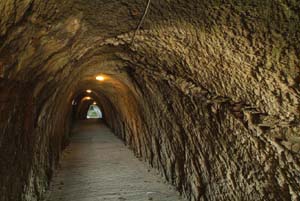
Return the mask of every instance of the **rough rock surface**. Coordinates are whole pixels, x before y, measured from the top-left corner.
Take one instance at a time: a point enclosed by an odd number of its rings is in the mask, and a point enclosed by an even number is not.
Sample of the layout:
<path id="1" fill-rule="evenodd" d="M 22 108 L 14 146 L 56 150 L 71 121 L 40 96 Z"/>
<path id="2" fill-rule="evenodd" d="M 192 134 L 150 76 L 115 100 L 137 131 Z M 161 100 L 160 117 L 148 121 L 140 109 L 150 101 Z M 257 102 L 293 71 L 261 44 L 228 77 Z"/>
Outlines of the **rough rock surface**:
<path id="1" fill-rule="evenodd" d="M 122 0 L 114 1 L 88 0 L 50 1 L 36 0 L 0 0 L 0 92 L 1 102 L 0 123 L 1 127 L 0 140 L 0 199 L 4 201 L 17 200 L 38 200 L 43 194 L 58 160 L 62 149 L 68 141 L 68 132 L 71 124 L 72 100 L 88 88 L 94 91 L 92 95 L 101 105 L 108 125 L 132 148 L 137 156 L 141 157 L 163 173 L 166 179 L 191 200 L 300 200 L 300 184 L 300 107 L 299 103 L 300 89 L 300 2 L 296 0 L 224 0 L 171 0 L 165 1 L 153 0 L 147 17 L 133 44 L 129 44 L 147 1 Z M 107 79 L 103 82 L 94 80 L 97 74 L 104 74 Z"/>

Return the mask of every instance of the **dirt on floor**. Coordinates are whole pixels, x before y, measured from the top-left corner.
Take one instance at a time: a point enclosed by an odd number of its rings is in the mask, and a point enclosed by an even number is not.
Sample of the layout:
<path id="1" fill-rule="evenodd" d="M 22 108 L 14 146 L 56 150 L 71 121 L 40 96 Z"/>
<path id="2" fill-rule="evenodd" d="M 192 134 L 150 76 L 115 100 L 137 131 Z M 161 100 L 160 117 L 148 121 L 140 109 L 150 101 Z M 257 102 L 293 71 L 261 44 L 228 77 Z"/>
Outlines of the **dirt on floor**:
<path id="1" fill-rule="evenodd" d="M 156 171 L 150 168 L 145 164 L 137 159 L 129 149 L 103 124 L 93 121 L 81 121 L 73 128 L 73 135 L 71 139 L 71 143 L 64 152 L 62 158 L 60 167 L 53 179 L 49 192 L 47 194 L 47 201 L 126 201 L 146 201 L 150 200 L 157 201 L 179 201 L 183 200 L 172 186 L 168 185 L 164 181 Z"/>

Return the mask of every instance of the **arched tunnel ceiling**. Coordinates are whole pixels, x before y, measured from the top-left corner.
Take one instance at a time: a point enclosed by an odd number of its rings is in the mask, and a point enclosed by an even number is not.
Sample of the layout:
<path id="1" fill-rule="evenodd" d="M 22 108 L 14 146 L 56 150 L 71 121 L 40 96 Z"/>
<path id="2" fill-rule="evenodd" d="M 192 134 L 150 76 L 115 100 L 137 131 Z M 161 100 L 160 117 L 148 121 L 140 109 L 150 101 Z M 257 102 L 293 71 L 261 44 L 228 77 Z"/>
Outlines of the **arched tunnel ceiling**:
<path id="1" fill-rule="evenodd" d="M 2 190 L 2 195 L 18 195 L 18 189 L 24 189 L 24 195 L 31 196 L 33 191 L 41 193 L 49 176 L 40 167 L 48 170 L 53 169 L 59 157 L 62 143 L 67 137 L 72 101 L 77 94 L 87 89 L 94 90 L 103 106 L 108 125 L 133 149 L 136 155 L 145 159 L 154 167 L 160 170 L 166 178 L 191 200 L 299 200 L 300 172 L 299 155 L 300 71 L 300 1 L 244 1 L 240 0 L 226 1 L 212 0 L 206 1 L 152 0 L 150 9 L 141 29 L 137 33 L 134 43 L 130 44 L 132 37 L 146 6 L 147 1 L 123 0 L 114 1 L 92 0 L 45 1 L 41 0 L 0 0 L 0 75 L 5 85 L 14 81 L 27 84 L 11 87 L 17 91 L 28 91 L 29 100 L 34 102 L 35 140 L 37 149 L 43 150 L 41 163 L 35 150 L 31 153 L 32 165 L 27 167 L 23 177 L 26 182 L 10 192 Z M 1 118 L 7 132 L 20 132 L 11 127 L 8 119 L 15 115 L 12 111 Z M 22 111 L 20 100 L 11 103 L 16 111 Z M 102 74 L 109 78 L 103 82 L 96 81 L 95 76 Z M 33 170 L 37 171 L 35 176 L 27 176 Z M 13 184 L 13 176 L 6 179 Z M 2 99 L 8 99 L 6 92 Z M 57 115 L 58 111 L 64 115 Z"/>
<path id="2" fill-rule="evenodd" d="M 128 46 L 131 37 L 140 15 L 133 17 L 131 12 L 142 14 L 144 4 L 133 1 L 108 2 L 96 1 L 87 2 L 77 1 L 71 1 L 61 6 L 59 2 L 51 1 L 44 3 L 33 1 L 28 1 L 23 7 L 28 9 L 17 27 L 12 26 L 11 18 L 6 21 L 2 18 L 3 30 L 5 41 L 2 46 L 2 57 L 1 62 L 4 67 L 4 76 L 14 79 L 37 81 L 46 76 L 49 82 L 58 82 L 72 76 L 83 77 L 75 74 L 86 70 L 81 63 L 88 62 L 91 58 L 96 57 L 95 65 L 110 62 L 116 69 L 119 62 L 122 66 L 126 65 L 145 74 L 151 69 L 154 73 L 163 75 L 177 73 L 183 79 L 176 82 L 188 82 L 194 80 L 190 84 L 201 85 L 206 89 L 221 96 L 230 96 L 235 101 L 246 100 L 258 106 L 261 111 L 276 114 L 280 113 L 285 119 L 292 119 L 293 114 L 285 111 L 298 111 L 296 102 L 298 97 L 297 90 L 298 69 L 296 67 L 299 61 L 296 55 L 299 51 L 297 35 L 297 26 L 292 29 L 293 22 L 299 17 L 291 6 L 289 15 L 296 14 L 289 18 L 287 24 L 285 17 L 269 24 L 268 19 L 272 13 L 279 12 L 286 15 L 280 5 L 255 2 L 244 5 L 237 5 L 231 9 L 231 4 L 214 3 L 178 2 L 167 2 L 153 1 L 150 13 L 144 25 L 144 30 L 137 35 L 135 45 Z M 17 13 L 10 1 L 6 1 L 4 8 L 9 11 L 2 13 L 9 16 L 22 15 Z M 261 18 L 255 21 L 246 6 L 253 6 Z M 222 82 L 215 83 L 209 82 L 213 76 L 217 79 L 222 78 Z M 283 100 L 275 100 L 278 93 Z M 235 11 L 231 16 L 226 9 Z M 265 30 L 268 25 L 272 26 L 269 30 Z M 275 88 L 280 91 L 273 91 L 269 88 Z M 11 28 L 5 31 L 5 26 Z M 279 8 L 270 9 L 274 6 Z M 280 52 L 284 55 L 279 57 Z M 247 80 L 246 87 L 244 80 Z"/>

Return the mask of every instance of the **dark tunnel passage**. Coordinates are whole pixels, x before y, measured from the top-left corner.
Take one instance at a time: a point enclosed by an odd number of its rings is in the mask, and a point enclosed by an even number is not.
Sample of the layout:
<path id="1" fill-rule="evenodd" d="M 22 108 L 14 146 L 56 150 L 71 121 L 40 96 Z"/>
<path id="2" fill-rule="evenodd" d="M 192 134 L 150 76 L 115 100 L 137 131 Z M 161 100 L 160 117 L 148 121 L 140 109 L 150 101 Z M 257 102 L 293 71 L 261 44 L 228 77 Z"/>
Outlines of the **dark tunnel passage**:
<path id="1" fill-rule="evenodd" d="M 94 98 L 98 96 L 93 95 L 95 92 L 92 90 L 88 89 L 84 92 L 83 92 L 72 100 L 72 119 L 73 121 L 80 120 L 89 119 L 87 118 L 99 118 L 103 119 L 104 117 L 103 113 L 101 112 L 104 110 L 103 107 L 99 101 L 99 98 Z M 90 117 L 89 117 L 89 113 L 92 113 Z M 96 117 L 91 116 L 95 115 Z"/>
<path id="2" fill-rule="evenodd" d="M 88 132 L 87 139 L 102 136 L 86 130 L 95 127 L 103 131 L 105 137 L 109 129 L 133 152 L 134 156 L 154 169 L 187 200 L 196 201 L 258 200 L 275 201 L 287 200 L 296 201 L 300 198 L 300 1 L 281 0 L 186 0 L 148 1 L 122 0 L 69 0 L 65 1 L 51 0 L 0 0 L 0 201 L 38 201 L 43 200 L 63 159 L 64 150 L 73 149 L 76 144 L 72 143 L 72 136 L 78 125 L 83 133 Z M 87 120 L 89 109 L 95 102 L 104 118 L 96 120 Z M 84 127 L 84 122 L 92 122 Z M 100 169 L 95 169 L 102 174 Z"/>

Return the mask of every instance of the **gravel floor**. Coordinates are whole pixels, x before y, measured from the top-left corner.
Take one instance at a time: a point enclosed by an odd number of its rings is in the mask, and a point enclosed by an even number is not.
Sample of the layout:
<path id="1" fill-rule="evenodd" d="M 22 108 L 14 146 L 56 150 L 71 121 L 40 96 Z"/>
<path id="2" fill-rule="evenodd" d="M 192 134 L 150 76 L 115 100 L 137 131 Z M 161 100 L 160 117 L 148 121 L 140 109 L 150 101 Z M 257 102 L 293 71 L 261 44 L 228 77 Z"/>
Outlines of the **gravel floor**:
<path id="1" fill-rule="evenodd" d="M 60 167 L 53 179 L 50 189 L 47 195 L 47 201 L 118 201 L 122 200 L 135 201 L 144 201 L 148 200 L 159 201 L 178 201 L 183 200 L 171 186 L 163 182 L 163 179 L 153 170 L 149 169 L 147 165 L 137 159 L 129 149 L 123 145 L 122 141 L 117 138 L 113 134 L 105 125 L 89 121 L 82 121 L 77 124 L 73 130 L 73 134 L 70 146 L 64 151 Z"/>

